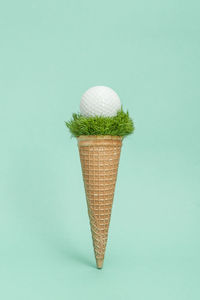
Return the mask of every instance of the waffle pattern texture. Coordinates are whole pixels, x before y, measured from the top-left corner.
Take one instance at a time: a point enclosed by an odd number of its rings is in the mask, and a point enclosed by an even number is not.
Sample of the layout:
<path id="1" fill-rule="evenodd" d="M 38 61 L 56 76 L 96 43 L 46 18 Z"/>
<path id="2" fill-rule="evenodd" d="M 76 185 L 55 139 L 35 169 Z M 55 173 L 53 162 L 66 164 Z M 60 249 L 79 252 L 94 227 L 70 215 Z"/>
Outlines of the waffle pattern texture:
<path id="1" fill-rule="evenodd" d="M 98 268 L 102 268 L 107 241 L 113 200 L 118 168 L 119 161 L 122 143 L 122 137 L 116 136 L 81 136 L 77 138 L 79 150 L 86 196 L 91 229 L 94 249 L 97 266 Z"/>

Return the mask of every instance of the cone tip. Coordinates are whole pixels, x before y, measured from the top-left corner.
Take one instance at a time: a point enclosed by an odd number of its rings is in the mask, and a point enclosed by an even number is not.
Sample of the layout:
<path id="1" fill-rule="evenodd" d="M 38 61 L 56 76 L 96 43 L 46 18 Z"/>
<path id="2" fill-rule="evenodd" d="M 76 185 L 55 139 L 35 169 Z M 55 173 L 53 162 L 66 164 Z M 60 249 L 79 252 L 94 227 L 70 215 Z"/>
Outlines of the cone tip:
<path id="1" fill-rule="evenodd" d="M 96 259 L 96 264 L 98 269 L 102 269 L 103 265 L 103 259 Z"/>

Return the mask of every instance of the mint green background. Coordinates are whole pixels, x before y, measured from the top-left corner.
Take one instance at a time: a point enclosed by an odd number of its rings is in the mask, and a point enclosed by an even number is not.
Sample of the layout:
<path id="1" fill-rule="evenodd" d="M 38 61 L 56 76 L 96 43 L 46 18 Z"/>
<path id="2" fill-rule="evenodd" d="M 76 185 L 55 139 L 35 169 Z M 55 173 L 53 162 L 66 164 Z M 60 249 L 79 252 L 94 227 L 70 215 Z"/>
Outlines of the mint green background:
<path id="1" fill-rule="evenodd" d="M 7 0 L 0 3 L 0 127 L 1 133 L 0 160 L 0 299 L 5 300 L 83 299 L 192 300 L 200 300 L 200 196 L 199 188 L 200 170 L 199 114 L 200 106 L 200 89 L 199 84 L 200 70 L 200 40 L 199 1 L 157 0 L 94 1 L 90 0 L 81 1 L 47 0 L 43 1 Z M 135 134 L 124 140 L 104 268 L 100 272 L 95 265 L 76 141 L 70 138 L 64 124 L 79 107 L 80 97 L 85 90 L 94 85 L 108 85 L 119 93 L 124 107 L 134 117 L 136 128 Z"/>

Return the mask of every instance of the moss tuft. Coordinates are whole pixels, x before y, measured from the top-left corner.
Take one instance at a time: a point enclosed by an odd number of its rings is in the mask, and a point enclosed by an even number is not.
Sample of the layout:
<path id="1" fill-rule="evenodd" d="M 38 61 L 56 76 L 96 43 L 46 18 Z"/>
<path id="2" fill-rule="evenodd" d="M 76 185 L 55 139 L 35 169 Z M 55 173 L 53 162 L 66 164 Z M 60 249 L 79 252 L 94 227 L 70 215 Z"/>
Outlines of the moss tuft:
<path id="1" fill-rule="evenodd" d="M 112 117 L 94 116 L 96 117 L 85 117 L 80 114 L 73 114 L 72 118 L 69 122 L 65 122 L 72 135 L 72 136 L 77 137 L 83 135 L 105 135 L 120 136 L 124 137 L 134 132 L 134 124 L 132 120 L 129 116 L 128 110 L 125 114 L 122 108 L 117 114 L 116 116 Z"/>

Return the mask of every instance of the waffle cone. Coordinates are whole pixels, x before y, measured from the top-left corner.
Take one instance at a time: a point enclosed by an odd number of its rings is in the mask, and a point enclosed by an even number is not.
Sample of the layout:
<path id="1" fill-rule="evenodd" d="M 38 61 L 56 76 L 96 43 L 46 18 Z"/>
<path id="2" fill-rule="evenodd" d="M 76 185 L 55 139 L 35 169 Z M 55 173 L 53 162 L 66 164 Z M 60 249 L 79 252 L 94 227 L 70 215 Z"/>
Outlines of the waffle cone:
<path id="1" fill-rule="evenodd" d="M 78 139 L 78 144 L 81 164 L 84 183 L 89 216 L 96 263 L 98 268 L 102 268 L 107 241 L 113 200 L 116 181 L 121 148 L 122 142 L 122 138 L 118 136 L 80 136 Z"/>

